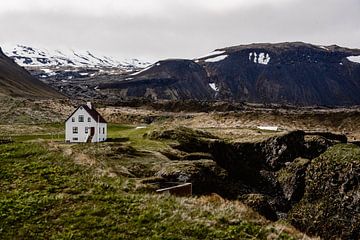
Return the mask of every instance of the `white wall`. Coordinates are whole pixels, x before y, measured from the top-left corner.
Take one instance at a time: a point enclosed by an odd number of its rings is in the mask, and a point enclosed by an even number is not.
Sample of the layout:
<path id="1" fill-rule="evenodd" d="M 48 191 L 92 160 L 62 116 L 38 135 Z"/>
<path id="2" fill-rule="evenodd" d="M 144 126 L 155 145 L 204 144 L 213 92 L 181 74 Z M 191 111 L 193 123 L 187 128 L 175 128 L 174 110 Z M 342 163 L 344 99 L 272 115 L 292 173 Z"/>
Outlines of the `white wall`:
<path id="1" fill-rule="evenodd" d="M 80 108 L 66 121 L 65 126 L 65 141 L 68 142 L 86 142 L 87 139 L 91 132 L 89 128 L 93 127 L 95 128 L 95 133 L 93 139 L 92 137 L 92 142 L 98 142 L 105 141 L 107 138 L 107 124 L 105 123 L 97 123 L 88 113 L 85 109 L 81 108 Z M 79 122 L 79 118 L 80 114 L 84 116 L 84 122 Z M 77 127 L 78 129 L 78 133 L 73 133 L 73 127 Z M 87 127 L 89 129 L 87 134 L 86 132 L 85 134 L 85 128 Z M 72 122 L 72 118 L 75 118 L 75 122 Z M 88 122 L 88 118 L 90 118 L 90 122 Z"/>

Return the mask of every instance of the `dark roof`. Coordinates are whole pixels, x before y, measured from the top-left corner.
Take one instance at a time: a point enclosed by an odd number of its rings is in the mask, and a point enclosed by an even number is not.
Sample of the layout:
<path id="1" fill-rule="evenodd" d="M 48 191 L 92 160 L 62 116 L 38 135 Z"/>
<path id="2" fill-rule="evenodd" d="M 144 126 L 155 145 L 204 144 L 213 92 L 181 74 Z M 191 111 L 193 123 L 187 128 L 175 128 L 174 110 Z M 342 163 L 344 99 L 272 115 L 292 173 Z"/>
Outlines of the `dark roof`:
<path id="1" fill-rule="evenodd" d="M 96 122 L 101 123 L 107 123 L 107 122 L 100 114 L 100 112 L 99 114 L 93 106 L 91 109 L 86 105 L 80 105 L 65 121 L 65 122 L 81 107 L 83 107 Z"/>

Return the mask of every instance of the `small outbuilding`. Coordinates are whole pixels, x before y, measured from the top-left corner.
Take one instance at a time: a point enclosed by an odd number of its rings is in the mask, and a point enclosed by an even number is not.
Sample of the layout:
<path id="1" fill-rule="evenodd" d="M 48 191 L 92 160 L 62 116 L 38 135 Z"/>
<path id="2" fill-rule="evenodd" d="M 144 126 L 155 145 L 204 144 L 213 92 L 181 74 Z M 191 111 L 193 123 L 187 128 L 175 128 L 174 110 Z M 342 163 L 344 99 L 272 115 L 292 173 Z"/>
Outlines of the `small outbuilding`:
<path id="1" fill-rule="evenodd" d="M 90 102 L 86 102 L 88 104 L 79 106 L 67 119 L 65 122 L 65 141 L 71 143 L 82 143 L 101 142 L 106 141 L 107 137 L 107 123 L 103 117 L 97 112 Z"/>

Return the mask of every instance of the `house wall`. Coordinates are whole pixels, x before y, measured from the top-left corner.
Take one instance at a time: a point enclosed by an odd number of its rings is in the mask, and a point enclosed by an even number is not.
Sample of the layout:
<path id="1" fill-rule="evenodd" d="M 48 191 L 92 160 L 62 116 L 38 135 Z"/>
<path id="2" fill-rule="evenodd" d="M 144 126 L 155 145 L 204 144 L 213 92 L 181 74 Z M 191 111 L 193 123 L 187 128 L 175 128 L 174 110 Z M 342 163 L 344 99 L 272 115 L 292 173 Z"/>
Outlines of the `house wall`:
<path id="1" fill-rule="evenodd" d="M 98 126 L 97 132 L 98 136 L 97 134 L 98 141 L 105 141 L 107 138 L 107 124 L 105 123 L 99 123 Z"/>
<path id="2" fill-rule="evenodd" d="M 66 121 L 65 126 L 65 141 L 68 142 L 86 142 L 87 139 L 91 132 L 90 128 L 94 126 L 95 132 L 91 142 L 98 142 L 105 141 L 107 138 L 107 124 L 105 123 L 97 123 L 90 115 L 86 110 L 81 107 Z M 79 117 L 80 115 L 84 116 L 84 122 L 79 122 Z M 78 129 L 78 133 L 73 133 L 73 127 L 77 127 Z M 88 128 L 88 133 L 85 133 L 85 128 Z M 75 118 L 75 122 L 72 122 L 72 118 Z M 90 118 L 90 122 L 89 123 L 88 118 Z"/>

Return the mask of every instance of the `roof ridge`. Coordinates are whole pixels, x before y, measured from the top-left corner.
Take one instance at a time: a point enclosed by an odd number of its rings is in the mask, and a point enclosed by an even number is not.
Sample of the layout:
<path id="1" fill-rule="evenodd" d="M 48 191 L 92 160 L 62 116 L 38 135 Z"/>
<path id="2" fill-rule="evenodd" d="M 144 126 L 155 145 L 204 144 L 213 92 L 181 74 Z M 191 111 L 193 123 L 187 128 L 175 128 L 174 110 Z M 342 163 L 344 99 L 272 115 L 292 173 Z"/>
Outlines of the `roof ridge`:
<path id="1" fill-rule="evenodd" d="M 107 122 L 95 108 L 93 107 L 90 109 L 88 105 L 83 104 L 83 105 L 78 106 L 69 116 L 65 121 L 66 123 L 69 120 L 80 107 L 83 107 L 88 114 L 96 121 L 94 122 L 101 123 L 107 123 Z"/>

